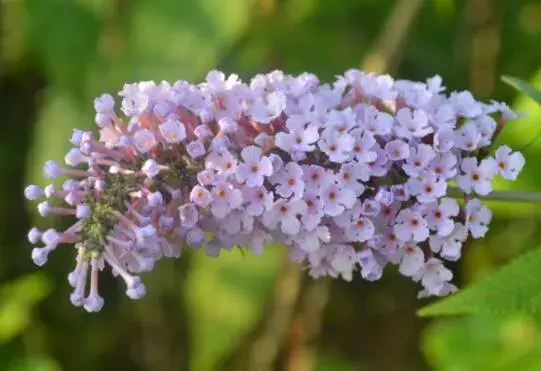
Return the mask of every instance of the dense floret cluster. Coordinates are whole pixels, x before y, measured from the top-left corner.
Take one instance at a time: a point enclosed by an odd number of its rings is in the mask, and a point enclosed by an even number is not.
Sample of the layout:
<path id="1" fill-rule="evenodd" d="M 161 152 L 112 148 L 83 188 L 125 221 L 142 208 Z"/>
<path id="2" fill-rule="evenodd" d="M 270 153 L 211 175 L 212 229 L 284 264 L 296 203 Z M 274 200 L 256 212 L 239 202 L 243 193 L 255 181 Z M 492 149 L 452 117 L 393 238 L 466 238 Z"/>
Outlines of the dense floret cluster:
<path id="1" fill-rule="evenodd" d="M 366 280 L 379 280 L 386 265 L 397 265 L 400 273 L 423 285 L 419 296 L 445 295 L 456 290 L 444 262 L 460 259 L 462 245 L 468 237 L 481 238 L 486 234 L 492 214 L 475 195 L 488 195 L 492 190 L 492 178 L 497 175 L 514 181 L 524 164 L 523 156 L 504 145 L 488 157 L 493 139 L 506 121 L 516 115 L 504 104 L 477 102 L 468 91 L 446 93 L 439 75 L 422 83 L 394 79 L 351 69 L 330 84 L 323 84 L 312 73 L 290 76 L 278 71 L 256 76 L 247 83 L 213 70 L 202 84 L 145 82 L 126 84 L 120 92 L 122 117 L 116 114 L 114 97 L 105 93 L 94 101 L 99 138 L 88 131 L 74 130 L 71 140 L 73 147 L 65 156 L 66 168 L 51 160 L 43 166 L 46 178 L 67 177 L 62 185 L 28 186 L 24 193 L 29 200 L 45 198 L 38 206 L 40 215 L 72 215 L 78 220 L 65 231 L 30 229 L 29 242 L 42 245 L 33 249 L 31 258 L 41 267 L 59 244 L 71 244 L 77 249 L 76 266 L 68 281 L 74 288 L 71 301 L 89 311 L 99 311 L 104 303 L 98 292 L 98 273 L 107 266 L 125 281 L 129 298 L 138 299 L 146 290 L 137 273 L 150 271 L 161 257 L 179 257 L 183 249 L 203 249 L 209 256 L 218 256 L 221 249 L 243 248 L 260 254 L 268 242 L 287 246 L 291 259 L 306 267 L 312 277 L 332 276 L 350 280 L 357 269 Z M 448 196 L 450 186 L 462 189 L 464 203 Z M 68 205 L 58 206 L 58 198 Z"/>

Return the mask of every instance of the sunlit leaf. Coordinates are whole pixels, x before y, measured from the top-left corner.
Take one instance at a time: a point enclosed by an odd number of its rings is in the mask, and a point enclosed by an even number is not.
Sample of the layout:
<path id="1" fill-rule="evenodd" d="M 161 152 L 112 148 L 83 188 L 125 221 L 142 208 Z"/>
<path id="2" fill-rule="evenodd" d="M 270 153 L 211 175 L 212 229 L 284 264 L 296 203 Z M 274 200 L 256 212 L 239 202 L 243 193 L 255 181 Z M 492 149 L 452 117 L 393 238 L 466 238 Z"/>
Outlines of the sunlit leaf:
<path id="1" fill-rule="evenodd" d="M 53 359 L 46 356 L 32 356 L 30 357 L 21 359 L 11 362 L 8 371 L 60 371 L 62 370 L 59 364 Z"/>
<path id="2" fill-rule="evenodd" d="M 541 92 L 526 82 L 518 78 L 509 76 L 502 76 L 502 80 L 519 91 L 525 94 L 535 101 L 539 104 L 541 104 Z"/>
<path id="3" fill-rule="evenodd" d="M 207 256 L 202 252 L 194 254 L 186 288 L 189 287 L 187 294 L 192 322 L 192 365 L 191 369 L 204 371 L 213 369 L 217 361 L 223 359 L 228 352 L 234 349 L 236 344 L 241 338 L 256 322 L 266 297 L 271 292 L 279 258 L 286 250 L 281 246 L 271 244 L 262 256 L 258 256 L 249 251 L 244 256 L 237 250 L 223 251 L 217 260 Z"/>
<path id="4" fill-rule="evenodd" d="M 526 316 L 489 316 L 483 315 L 441 320 L 434 322 L 425 330 L 422 342 L 422 349 L 425 354 L 431 370 L 438 371 L 475 371 L 479 370 L 490 371 L 512 371 L 516 370 L 533 371 L 539 370 L 541 366 L 541 330 L 536 322 Z"/>
<path id="5" fill-rule="evenodd" d="M 30 313 L 34 305 L 35 305 L 49 294 L 50 288 L 48 280 L 40 273 L 36 273 L 31 275 L 21 277 L 0 287 L 0 343 L 4 343 L 11 339 L 25 329 L 30 320 Z"/>
<path id="6" fill-rule="evenodd" d="M 61 88 L 82 101 L 85 93 L 85 72 L 89 65 L 95 61 L 100 25 L 100 21 L 93 12 L 79 3 L 69 0 L 52 0 L 48 1 L 36 0 L 28 0 L 26 8 L 28 33 L 31 48 L 46 72 L 48 80 L 57 87 Z"/>
<path id="7" fill-rule="evenodd" d="M 541 247 L 524 254 L 495 272 L 487 275 L 479 281 L 451 296 L 438 301 L 421 309 L 418 315 L 425 316 L 494 313 L 517 313 L 536 314 L 541 312 L 541 276 L 538 269 L 541 265 Z"/>
<path id="8" fill-rule="evenodd" d="M 158 0 L 144 0 L 134 3 L 132 18 L 127 36 L 127 53 L 122 67 L 130 73 L 130 78 L 136 80 L 145 80 L 180 79 L 193 80 L 203 77 L 209 69 L 215 68 L 220 56 L 228 50 L 246 27 L 252 0 L 231 0 L 225 5 L 221 0 L 186 0 L 180 1 Z"/>

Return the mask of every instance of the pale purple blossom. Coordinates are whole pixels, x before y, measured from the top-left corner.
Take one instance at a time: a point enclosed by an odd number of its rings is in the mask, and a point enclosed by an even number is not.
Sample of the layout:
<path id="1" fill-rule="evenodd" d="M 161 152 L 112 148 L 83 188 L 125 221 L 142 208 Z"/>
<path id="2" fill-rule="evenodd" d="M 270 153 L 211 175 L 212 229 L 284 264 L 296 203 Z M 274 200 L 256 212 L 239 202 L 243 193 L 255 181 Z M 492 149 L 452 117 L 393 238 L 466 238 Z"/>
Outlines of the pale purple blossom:
<path id="1" fill-rule="evenodd" d="M 396 219 L 396 223 L 394 227 L 394 231 L 397 237 L 402 241 L 406 242 L 412 239 L 418 242 L 424 241 L 429 235 L 429 230 L 426 221 L 420 213 L 407 209 L 403 209 L 398 215 Z"/>
<path id="2" fill-rule="evenodd" d="M 354 144 L 352 150 L 353 159 L 361 163 L 368 163 L 376 160 L 377 156 L 376 152 L 372 150 L 376 144 L 376 141 L 374 137 L 370 132 L 358 129 L 353 129 L 350 133 L 354 138 Z"/>
<path id="3" fill-rule="evenodd" d="M 341 185 L 334 183 L 324 187 L 320 190 L 319 195 L 323 203 L 323 212 L 328 215 L 334 217 L 340 215 L 346 208 L 350 208 L 354 205 L 356 198 L 354 191 L 350 188 L 341 186 Z"/>
<path id="4" fill-rule="evenodd" d="M 29 200 L 36 200 L 44 196 L 45 196 L 44 190 L 39 187 L 36 185 L 30 185 L 25 188 L 24 193 L 26 199 Z"/>
<path id="5" fill-rule="evenodd" d="M 295 235 L 301 230 L 301 224 L 298 218 L 298 215 L 303 215 L 306 211 L 307 207 L 305 202 L 301 200 L 291 201 L 280 199 L 274 203 L 273 207 L 263 215 L 262 222 L 271 229 L 276 229 L 280 225 L 282 232 L 289 235 Z"/>
<path id="6" fill-rule="evenodd" d="M 185 128 L 183 124 L 177 120 L 168 120 L 160 125 L 159 128 L 161 134 L 164 138 L 166 142 L 171 144 L 178 143 L 182 141 L 186 138 L 186 132 Z"/>
<path id="7" fill-rule="evenodd" d="M 477 149 L 481 138 L 478 128 L 473 121 L 468 121 L 459 129 L 455 132 L 455 136 L 453 141 L 457 148 L 467 151 L 471 152 Z"/>
<path id="8" fill-rule="evenodd" d="M 426 169 L 429 164 L 435 156 L 435 153 L 431 146 L 424 144 L 419 144 L 418 146 L 411 149 L 410 154 L 403 166 L 403 168 L 406 174 L 413 177 L 419 175 L 422 171 Z"/>
<path id="9" fill-rule="evenodd" d="M 225 217 L 233 210 L 241 207 L 242 201 L 242 194 L 240 190 L 233 187 L 230 183 L 224 182 L 218 182 L 215 186 L 212 192 L 213 198 L 211 207 L 211 211 L 214 216 L 219 219 L 223 219 Z"/>
<path id="10" fill-rule="evenodd" d="M 492 218 L 492 213 L 487 206 L 482 203 L 479 199 L 470 199 L 465 206 L 464 210 L 466 223 L 464 224 L 469 231 L 473 238 L 483 238 L 488 230 L 488 225 Z"/>
<path id="11" fill-rule="evenodd" d="M 328 156 L 330 161 L 337 163 L 341 163 L 346 161 L 349 157 L 351 152 L 353 149 L 355 140 L 352 135 L 346 134 L 341 134 L 337 131 L 330 131 L 326 133 L 328 134 L 322 136 L 318 143 L 320 149 Z"/>
<path id="12" fill-rule="evenodd" d="M 445 237 L 442 237 L 438 235 L 431 235 L 429 239 L 429 246 L 434 253 L 438 253 L 441 258 L 451 261 L 457 261 L 461 256 L 461 249 L 463 242 L 468 238 L 468 230 L 462 223 L 455 223 L 452 232 Z"/>
<path id="13" fill-rule="evenodd" d="M 423 267 L 425 262 L 424 252 L 420 247 L 413 243 L 408 243 L 403 247 L 402 252 L 402 257 L 400 262 L 399 269 L 400 273 L 405 276 L 410 277 L 415 276 L 422 272 Z"/>
<path id="14" fill-rule="evenodd" d="M 305 128 L 298 128 L 288 133 L 281 132 L 276 135 L 276 143 L 277 147 L 287 151 L 296 152 L 309 152 L 314 150 L 315 146 L 315 142 L 317 142 L 319 138 L 318 128 L 314 125 L 309 125 Z"/>
<path id="15" fill-rule="evenodd" d="M 255 146 L 247 146 L 241 152 L 241 157 L 244 163 L 240 163 L 237 167 L 237 178 L 240 182 L 244 182 L 248 187 L 256 187 L 262 185 L 265 177 L 271 176 L 273 172 L 273 168 L 272 163 L 268 157 L 262 156 L 262 152 L 260 148 Z"/>
<path id="16" fill-rule="evenodd" d="M 435 201 L 446 194 L 447 184 L 444 179 L 438 179 L 434 172 L 427 170 L 419 174 L 419 176 L 410 178 L 408 182 L 408 187 L 410 194 L 415 195 L 417 199 L 420 203 L 429 203 Z"/>
<path id="17" fill-rule="evenodd" d="M 298 199 L 302 197 L 304 190 L 303 170 L 296 162 L 289 162 L 270 179 L 275 184 L 277 184 L 276 189 L 277 194 L 286 198 L 293 197 L 294 199 Z"/>
<path id="18" fill-rule="evenodd" d="M 482 160 L 478 165 L 477 159 L 471 157 L 462 159 L 461 166 L 462 175 L 457 176 L 457 184 L 463 191 L 469 193 L 473 190 L 480 195 L 489 195 L 492 191 L 492 179 L 496 173 L 497 169 L 497 165 L 494 160 L 490 158 Z"/>
<path id="19" fill-rule="evenodd" d="M 50 184 L 27 186 L 23 193 L 28 200 L 47 199 L 36 206 L 41 216 L 58 215 L 73 217 L 73 224 L 64 231 L 31 229 L 26 237 L 33 246 L 32 260 L 41 267 L 59 244 L 76 245 L 76 267 L 67 277 L 74 289 L 70 301 L 90 312 L 99 311 L 105 303 L 98 290 L 98 276 L 109 271 L 126 283 L 126 296 L 139 300 L 147 291 L 138 274 L 155 269 L 158 259 L 182 257 L 186 249 L 201 250 L 212 258 L 236 248 L 261 254 L 267 245 L 285 245 L 291 260 L 303 266 L 311 277 L 329 276 L 350 281 L 357 275 L 369 281 L 380 279 L 388 265 L 423 286 L 417 297 L 448 295 L 456 290 L 444 261 L 458 261 L 468 237 L 480 238 L 487 234 L 492 212 L 474 196 L 490 194 L 495 174 L 514 181 L 524 166 L 524 157 L 505 145 L 495 150 L 494 157 L 488 157 L 498 125 L 515 116 L 504 103 L 476 101 L 468 91 L 447 93 L 439 75 L 420 83 L 351 69 L 331 82 L 322 84 L 312 73 L 292 77 L 280 71 L 261 74 L 244 83 L 237 75 L 227 76 L 217 70 L 209 72 L 204 83 L 144 81 L 125 85 L 119 94 L 123 101 L 117 110 L 112 96 L 105 94 L 93 101 L 100 135 L 76 129 L 69 140 L 74 147 L 64 157 L 66 168 L 51 160 L 42 167 L 46 179 L 67 178 L 61 186 Z M 464 192 L 464 201 L 450 198 L 449 188 L 456 185 Z"/>
<path id="20" fill-rule="evenodd" d="M 403 160 L 408 158 L 410 154 L 410 150 L 409 145 L 405 142 L 401 140 L 393 140 L 395 141 L 388 142 L 385 146 L 385 150 L 391 161 L 396 161 Z"/>
<path id="21" fill-rule="evenodd" d="M 523 155 L 519 152 L 512 152 L 511 148 L 505 145 L 498 148 L 495 153 L 495 159 L 497 167 L 497 170 L 502 177 L 509 180 L 515 180 L 525 164 L 525 160 Z"/>
<path id="22" fill-rule="evenodd" d="M 455 199 L 447 198 L 442 198 L 439 204 L 435 202 L 424 206 L 423 211 L 426 216 L 427 223 L 430 228 L 436 231 L 438 236 L 443 237 L 447 236 L 452 233 L 455 225 L 453 218 L 458 216 L 459 210 L 458 204 Z"/>
<path id="23" fill-rule="evenodd" d="M 143 165 L 141 169 L 141 170 L 148 178 L 152 178 L 158 175 L 160 171 L 160 167 L 155 160 L 151 159 L 148 159 Z"/>
<path id="24" fill-rule="evenodd" d="M 412 111 L 406 108 L 402 108 L 396 113 L 396 118 L 399 124 L 394 130 L 399 137 L 408 139 L 416 137 L 423 137 L 433 132 L 433 128 L 429 126 L 428 115 L 424 110 L 418 109 Z"/>
<path id="25" fill-rule="evenodd" d="M 134 144 L 138 151 L 142 153 L 146 153 L 155 147 L 157 144 L 156 138 L 152 132 L 146 129 L 144 129 L 136 132 L 133 137 Z"/>

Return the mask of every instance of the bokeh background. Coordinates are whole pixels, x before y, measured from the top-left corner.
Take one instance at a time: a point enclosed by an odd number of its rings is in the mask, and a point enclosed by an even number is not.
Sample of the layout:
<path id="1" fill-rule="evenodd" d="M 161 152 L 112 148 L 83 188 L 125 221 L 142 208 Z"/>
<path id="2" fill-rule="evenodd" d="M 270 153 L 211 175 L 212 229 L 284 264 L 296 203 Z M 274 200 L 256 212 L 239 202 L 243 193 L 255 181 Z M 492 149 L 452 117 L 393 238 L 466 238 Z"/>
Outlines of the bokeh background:
<path id="1" fill-rule="evenodd" d="M 44 184 L 40 166 L 48 159 L 63 160 L 72 127 L 93 127 L 92 99 L 101 93 L 119 91 L 123 83 L 139 80 L 200 80 L 214 67 L 244 77 L 278 68 L 292 74 L 310 70 L 325 81 L 353 66 L 392 74 L 397 77 L 422 80 L 439 73 L 449 89 L 470 89 L 478 98 L 504 100 L 530 116 L 508 124 L 499 140 L 521 149 L 541 132 L 541 109 L 500 81 L 501 74 L 517 76 L 541 88 L 541 0 L 91 0 L 1 0 L 0 11 L 0 371 L 173 370 L 222 371 L 479 370 L 541 370 L 541 330 L 536 319 L 523 316 L 505 316 L 420 319 L 414 312 L 428 302 L 416 300 L 416 286 L 388 270 L 380 283 L 367 284 L 358 277 L 353 283 L 312 280 L 284 259 L 283 251 L 273 246 L 260 258 L 231 251 L 214 260 L 201 254 L 186 254 L 179 261 L 159 263 L 156 270 L 145 277 L 149 295 L 135 303 L 124 296 L 122 287 L 104 275 L 102 290 L 107 302 L 103 311 L 92 315 L 70 305 L 67 275 L 73 266 L 73 249 L 58 249 L 43 269 L 32 265 L 26 233 L 31 225 L 62 227 L 63 220 L 40 220 L 34 208 L 23 200 L 22 191 L 26 183 Z M 453 267 L 458 285 L 464 287 L 506 261 L 537 245 L 541 239 L 539 208 L 532 204 L 490 203 L 496 215 L 488 238 L 466 246 L 464 259 Z M 526 148 L 527 165 L 518 183 L 497 185 L 498 189 L 541 191 L 540 167 L 541 139 Z"/>

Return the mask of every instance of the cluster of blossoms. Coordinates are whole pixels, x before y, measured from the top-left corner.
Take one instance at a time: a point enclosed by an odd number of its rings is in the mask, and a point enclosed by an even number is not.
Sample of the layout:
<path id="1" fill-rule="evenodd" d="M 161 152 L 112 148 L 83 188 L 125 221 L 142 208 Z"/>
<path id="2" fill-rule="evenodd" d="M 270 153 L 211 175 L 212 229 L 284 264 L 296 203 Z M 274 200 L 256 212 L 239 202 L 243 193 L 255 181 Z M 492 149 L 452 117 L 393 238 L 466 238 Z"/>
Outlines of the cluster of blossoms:
<path id="1" fill-rule="evenodd" d="M 77 251 L 75 270 L 69 274 L 69 282 L 74 288 L 70 301 L 88 311 L 99 311 L 104 303 L 98 292 L 98 274 L 107 266 L 125 281 L 127 295 L 134 300 L 145 294 L 145 288 L 137 273 L 150 271 L 161 257 L 179 257 L 183 249 L 203 249 L 210 257 L 236 247 L 261 253 L 267 243 L 278 243 L 288 247 L 290 259 L 305 266 L 312 277 L 332 276 L 350 280 L 357 269 L 365 280 L 379 280 L 386 265 L 397 265 L 400 273 L 423 285 L 419 297 L 445 295 L 457 289 L 450 282 L 453 274 L 442 263 L 459 259 L 462 245 L 468 237 L 481 238 L 486 234 L 492 214 L 475 195 L 489 195 L 495 175 L 514 181 L 524 164 L 524 156 L 503 145 L 489 158 L 491 142 L 514 113 L 503 103 L 478 103 L 467 90 L 446 95 L 439 76 L 420 82 L 392 80 L 391 76 L 368 74 L 351 69 L 330 84 L 321 84 L 316 76 L 307 73 L 294 77 L 278 71 L 256 76 L 248 84 L 213 70 L 199 86 L 181 80 L 173 84 L 148 82 L 126 84 L 120 93 L 123 118 L 117 115 L 114 98 L 106 93 L 95 100 L 95 122 L 100 128 L 99 139 L 88 131 L 74 130 L 71 140 L 73 147 L 65 156 L 66 168 L 51 160 L 43 166 L 46 178 L 68 177 L 62 185 L 28 186 L 24 193 L 29 200 L 47 198 L 37 206 L 41 215 L 59 214 L 76 216 L 77 221 L 65 231 L 30 229 L 29 242 L 42 245 L 33 249 L 32 258 L 40 267 L 60 244 L 73 244 Z M 459 203 L 447 195 L 450 186 L 462 190 L 464 202 Z M 67 205 L 59 206 L 52 199 L 62 199 Z"/>

